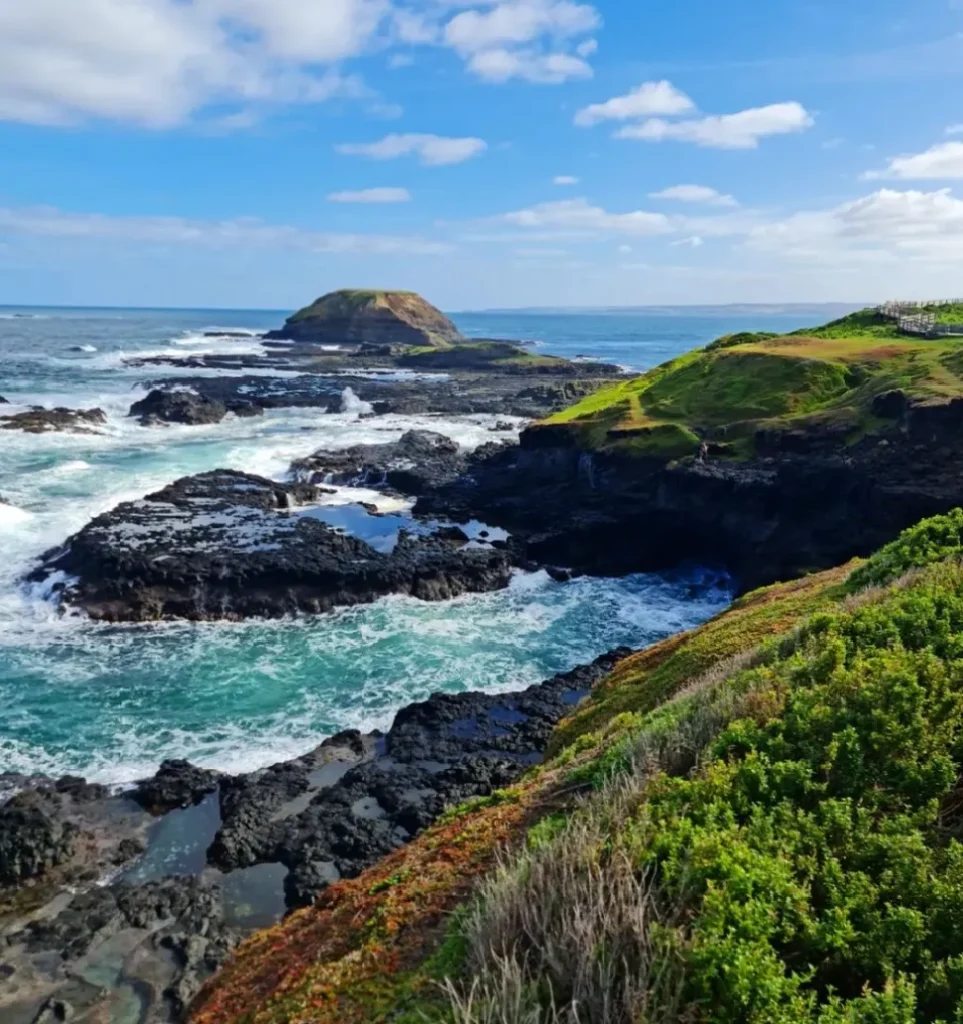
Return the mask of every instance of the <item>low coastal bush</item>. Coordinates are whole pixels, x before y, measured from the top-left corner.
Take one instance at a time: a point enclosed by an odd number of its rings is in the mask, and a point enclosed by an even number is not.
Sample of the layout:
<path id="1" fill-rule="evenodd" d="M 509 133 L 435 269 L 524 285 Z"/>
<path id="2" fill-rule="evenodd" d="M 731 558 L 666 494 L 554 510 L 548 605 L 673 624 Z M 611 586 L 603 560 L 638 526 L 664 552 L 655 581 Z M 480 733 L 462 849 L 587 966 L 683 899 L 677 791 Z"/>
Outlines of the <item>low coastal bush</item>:
<path id="1" fill-rule="evenodd" d="M 787 639 L 764 646 L 753 662 L 707 678 L 638 722 L 637 747 L 616 763 L 601 787 L 553 840 L 521 851 L 488 879 L 464 929 L 473 984 L 452 997 L 452 1016 L 462 1024 L 516 1020 L 597 1024 L 695 1020 L 716 1024 L 959 1024 L 963 1019 L 963 707 L 963 569 L 953 560 L 918 571 L 907 584 L 817 614 Z M 920 537 L 951 536 L 938 521 L 900 538 L 911 565 L 934 546 Z M 662 738 L 690 730 L 682 762 L 665 755 L 681 745 L 648 742 L 661 721 Z M 897 558 L 889 571 L 907 567 Z"/>
<path id="2" fill-rule="evenodd" d="M 905 531 L 896 540 L 882 548 L 868 559 L 865 564 L 855 571 L 850 579 L 850 586 L 853 590 L 869 586 L 881 586 L 892 582 L 905 573 L 915 568 L 920 568 L 950 558 L 960 558 L 963 553 L 963 509 L 957 508 L 944 515 L 932 517 Z"/>

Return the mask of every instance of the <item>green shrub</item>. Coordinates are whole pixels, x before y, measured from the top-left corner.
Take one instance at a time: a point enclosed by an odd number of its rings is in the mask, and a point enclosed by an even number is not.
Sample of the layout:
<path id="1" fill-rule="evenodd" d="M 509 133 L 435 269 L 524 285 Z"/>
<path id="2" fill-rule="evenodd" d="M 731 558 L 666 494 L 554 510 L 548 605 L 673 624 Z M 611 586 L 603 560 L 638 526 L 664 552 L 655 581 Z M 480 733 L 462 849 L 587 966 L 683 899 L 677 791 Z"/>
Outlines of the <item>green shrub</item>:
<path id="1" fill-rule="evenodd" d="M 963 1000 L 963 817 L 951 797 L 963 764 L 963 573 L 941 565 L 912 588 L 848 614 L 819 615 L 785 659 L 750 671 L 785 695 L 782 713 L 770 720 L 743 719 L 730 725 L 713 745 L 711 763 L 690 779 L 664 779 L 650 798 L 636 838 L 639 861 L 692 917 L 687 958 L 688 996 L 709 1024 L 862 1021 L 928 1022 L 957 1020 Z"/>
<path id="2" fill-rule="evenodd" d="M 852 574 L 849 582 L 851 590 L 870 586 L 881 586 L 893 581 L 911 569 L 920 568 L 950 558 L 959 558 L 963 549 L 963 509 L 957 508 L 944 515 L 940 515 L 924 520 L 917 525 L 903 532 L 896 540 L 877 551 L 869 560 Z"/>

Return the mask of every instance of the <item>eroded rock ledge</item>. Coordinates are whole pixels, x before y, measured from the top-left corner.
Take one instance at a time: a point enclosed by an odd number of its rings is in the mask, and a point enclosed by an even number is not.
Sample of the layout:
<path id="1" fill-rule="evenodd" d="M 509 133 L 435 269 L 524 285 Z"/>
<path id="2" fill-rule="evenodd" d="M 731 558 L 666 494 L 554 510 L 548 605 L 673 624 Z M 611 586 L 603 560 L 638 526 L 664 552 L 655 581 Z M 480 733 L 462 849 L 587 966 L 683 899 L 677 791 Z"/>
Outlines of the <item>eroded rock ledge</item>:
<path id="1" fill-rule="evenodd" d="M 319 489 L 310 484 L 284 484 L 237 471 L 219 470 L 182 479 L 143 499 L 125 503 L 93 520 L 59 549 L 49 553 L 31 578 L 41 582 L 60 572 L 77 580 L 60 589 L 63 604 L 79 607 L 95 619 L 113 621 L 235 619 L 326 612 L 335 607 L 370 602 L 389 594 L 405 594 L 431 601 L 506 587 L 513 571 L 511 552 L 505 543 L 479 544 L 454 526 L 420 534 L 401 528 L 392 551 L 380 550 L 321 521 L 302 506 L 317 500 Z"/>

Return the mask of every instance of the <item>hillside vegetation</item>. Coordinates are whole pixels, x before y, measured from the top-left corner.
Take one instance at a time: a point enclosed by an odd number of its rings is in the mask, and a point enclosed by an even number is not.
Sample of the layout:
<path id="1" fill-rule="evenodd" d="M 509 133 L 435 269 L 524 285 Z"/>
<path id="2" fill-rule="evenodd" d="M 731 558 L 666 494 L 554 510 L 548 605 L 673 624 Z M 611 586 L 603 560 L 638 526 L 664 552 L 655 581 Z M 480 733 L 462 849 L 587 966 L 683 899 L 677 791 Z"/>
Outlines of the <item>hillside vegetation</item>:
<path id="1" fill-rule="evenodd" d="M 813 430 L 829 427 L 854 441 L 884 426 L 873 405 L 877 396 L 899 389 L 911 400 L 937 403 L 963 395 L 963 339 L 930 340 L 900 333 L 896 323 L 868 309 L 823 326 L 784 336 L 744 333 L 722 337 L 705 348 L 687 354 L 630 381 L 606 388 L 544 422 L 543 426 L 571 434 L 580 445 L 590 450 L 611 450 L 673 459 L 697 452 L 703 440 L 723 441 L 727 447 L 718 454 L 739 458 L 754 454 L 753 439 L 758 431 Z M 940 319 L 963 318 L 963 309 L 935 307 Z"/>
<path id="2" fill-rule="evenodd" d="M 963 510 L 922 522 L 867 560 L 752 593 L 697 630 L 671 638 L 624 661 L 556 731 L 548 760 L 516 786 L 450 811 L 446 819 L 361 877 L 329 888 L 316 906 L 251 939 L 194 1006 L 193 1024 L 266 1024 L 270 1022 L 437 1022 L 477 1024 L 960 1024 L 963 1013 Z"/>

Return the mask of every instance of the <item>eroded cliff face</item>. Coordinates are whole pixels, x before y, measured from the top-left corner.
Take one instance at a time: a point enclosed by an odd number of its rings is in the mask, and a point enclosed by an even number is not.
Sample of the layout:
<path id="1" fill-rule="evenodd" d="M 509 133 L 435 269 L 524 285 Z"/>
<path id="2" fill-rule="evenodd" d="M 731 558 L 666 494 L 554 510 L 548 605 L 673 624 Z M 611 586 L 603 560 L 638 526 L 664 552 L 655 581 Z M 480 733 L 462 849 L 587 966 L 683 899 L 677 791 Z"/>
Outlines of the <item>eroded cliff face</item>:
<path id="1" fill-rule="evenodd" d="M 460 332 L 442 312 L 415 293 L 396 291 L 345 291 L 326 294 L 288 319 L 283 328 L 268 337 L 318 344 L 441 347 L 462 340 Z"/>
<path id="2" fill-rule="evenodd" d="M 458 482 L 439 488 L 419 501 L 418 513 L 476 516 L 510 530 L 534 560 L 605 575 L 665 569 L 687 560 L 720 563 L 735 575 L 741 592 L 841 563 L 854 556 L 866 555 L 920 519 L 963 504 L 963 400 L 935 404 L 905 405 L 887 428 L 852 445 L 819 430 L 758 436 L 755 457 L 743 459 L 714 457 L 710 450 L 698 457 L 673 462 L 612 452 L 587 452 L 564 430 L 536 426 L 523 434 L 520 446 L 480 454 Z"/>

